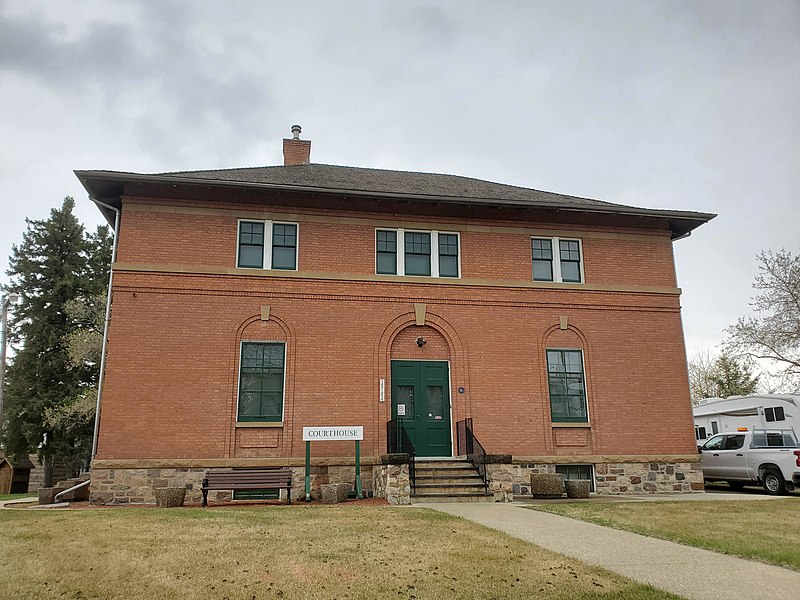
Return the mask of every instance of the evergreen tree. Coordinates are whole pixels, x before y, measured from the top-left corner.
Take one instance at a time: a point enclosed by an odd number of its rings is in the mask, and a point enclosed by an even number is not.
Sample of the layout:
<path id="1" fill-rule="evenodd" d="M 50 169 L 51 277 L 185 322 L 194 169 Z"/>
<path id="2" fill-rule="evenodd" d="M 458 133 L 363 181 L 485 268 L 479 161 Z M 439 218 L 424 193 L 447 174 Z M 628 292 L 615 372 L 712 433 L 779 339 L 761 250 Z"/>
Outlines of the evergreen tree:
<path id="1" fill-rule="evenodd" d="M 87 456 L 86 437 L 91 441 L 91 428 L 76 427 L 72 420 L 62 427 L 53 418 L 54 411 L 71 413 L 70 405 L 80 401 L 86 404 L 87 389 L 96 382 L 99 365 L 95 362 L 76 366 L 70 359 L 69 347 L 72 334 L 83 326 L 75 321 L 70 306 L 102 294 L 110 260 L 110 235 L 106 227 L 88 236 L 73 213 L 74 201 L 67 196 L 60 208 L 53 209 L 48 220 L 26 220 L 27 227 L 21 244 L 13 247 L 8 274 L 12 280 L 5 290 L 20 294 L 21 302 L 14 308 L 10 328 L 12 341 L 18 346 L 6 376 L 6 398 L 4 444 L 8 454 L 18 459 L 35 452 L 45 464 L 45 486 L 50 483 L 54 458 L 63 461 L 73 474 Z"/>
<path id="2" fill-rule="evenodd" d="M 744 396 L 755 393 L 758 387 L 759 377 L 753 375 L 750 365 L 723 352 L 716 361 L 712 380 L 716 388 L 718 397 L 726 398 L 732 396 L 740 395 Z"/>
<path id="3" fill-rule="evenodd" d="M 736 395 L 749 395 L 757 392 L 759 385 L 759 376 L 753 374 L 753 364 L 745 357 L 736 357 L 725 352 L 714 358 L 709 351 L 695 353 L 688 363 L 692 404 L 697 405 L 701 399 L 715 397 L 725 398 Z"/>

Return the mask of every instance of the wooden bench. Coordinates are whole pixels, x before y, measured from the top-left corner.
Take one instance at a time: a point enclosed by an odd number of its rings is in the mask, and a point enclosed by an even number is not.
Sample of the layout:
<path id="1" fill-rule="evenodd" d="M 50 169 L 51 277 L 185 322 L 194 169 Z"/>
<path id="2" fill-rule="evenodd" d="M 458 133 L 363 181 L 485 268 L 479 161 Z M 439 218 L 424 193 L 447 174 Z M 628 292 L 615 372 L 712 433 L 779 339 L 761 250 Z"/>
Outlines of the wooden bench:
<path id="1" fill-rule="evenodd" d="M 287 468 L 247 469 L 229 471 L 207 471 L 202 483 L 202 507 L 207 506 L 207 495 L 209 490 L 244 490 L 287 489 L 288 504 L 291 504 L 292 471 Z"/>

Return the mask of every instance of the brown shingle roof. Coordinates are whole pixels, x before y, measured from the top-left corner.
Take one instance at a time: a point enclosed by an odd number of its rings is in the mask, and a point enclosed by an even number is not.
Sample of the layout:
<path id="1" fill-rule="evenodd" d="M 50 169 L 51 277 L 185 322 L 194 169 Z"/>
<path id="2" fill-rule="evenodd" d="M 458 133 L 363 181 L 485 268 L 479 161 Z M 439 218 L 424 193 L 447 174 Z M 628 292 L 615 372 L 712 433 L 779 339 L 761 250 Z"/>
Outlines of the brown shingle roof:
<path id="1" fill-rule="evenodd" d="M 428 196 L 461 199 L 512 201 L 534 204 L 554 204 L 590 208 L 612 208 L 619 205 L 607 202 L 526 188 L 455 175 L 351 167 L 322 164 L 309 164 L 292 166 L 274 166 L 198 171 L 159 173 L 163 176 L 174 176 L 197 179 L 309 187 L 339 191 L 344 190 L 379 194 L 397 194 L 422 197 Z"/>
<path id="2" fill-rule="evenodd" d="M 456 202 L 464 204 L 510 206 L 658 217 L 667 218 L 675 237 L 688 232 L 716 216 L 708 213 L 641 208 L 592 199 L 491 182 L 462 176 L 329 165 L 312 163 L 307 165 L 259 167 L 143 174 L 106 171 L 76 171 L 76 174 L 93 197 L 98 199 L 109 194 L 120 194 L 124 183 L 130 181 L 172 182 L 186 184 L 242 185 L 277 189 L 395 197 L 428 201 Z"/>

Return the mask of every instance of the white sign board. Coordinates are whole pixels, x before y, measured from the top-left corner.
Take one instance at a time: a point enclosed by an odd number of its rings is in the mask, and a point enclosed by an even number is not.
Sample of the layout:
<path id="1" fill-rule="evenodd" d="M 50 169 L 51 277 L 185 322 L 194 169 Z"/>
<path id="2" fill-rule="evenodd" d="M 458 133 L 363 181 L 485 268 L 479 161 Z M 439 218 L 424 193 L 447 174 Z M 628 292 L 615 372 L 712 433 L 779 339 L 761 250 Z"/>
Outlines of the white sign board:
<path id="1" fill-rule="evenodd" d="M 405 404 L 398 404 L 397 407 L 397 415 L 400 416 L 405 416 L 406 414 L 406 408 Z"/>
<path id="2" fill-rule="evenodd" d="M 303 441 L 359 441 L 364 439 L 363 430 L 363 426 L 338 426 L 336 427 L 303 427 Z"/>

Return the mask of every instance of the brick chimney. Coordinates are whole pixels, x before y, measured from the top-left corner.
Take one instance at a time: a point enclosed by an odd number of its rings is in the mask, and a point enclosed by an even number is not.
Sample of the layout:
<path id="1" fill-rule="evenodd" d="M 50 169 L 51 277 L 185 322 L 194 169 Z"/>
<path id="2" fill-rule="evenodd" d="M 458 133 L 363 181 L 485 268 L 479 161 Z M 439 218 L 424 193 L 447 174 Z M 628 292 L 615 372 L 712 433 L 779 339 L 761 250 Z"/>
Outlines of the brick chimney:
<path id="1" fill-rule="evenodd" d="M 293 135 L 293 139 L 283 139 L 284 166 L 309 164 L 310 160 L 311 144 L 311 140 L 299 140 L 301 129 L 300 125 L 292 125 L 291 130 Z"/>

